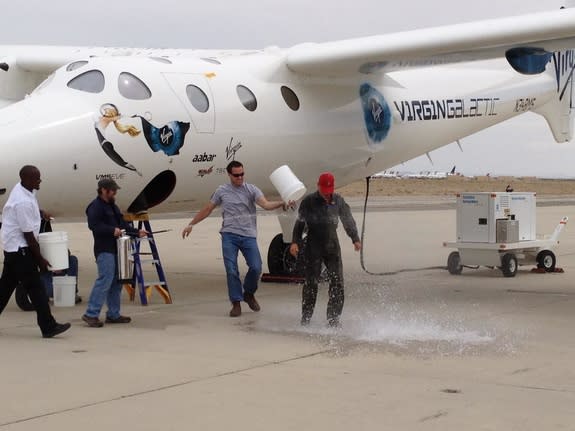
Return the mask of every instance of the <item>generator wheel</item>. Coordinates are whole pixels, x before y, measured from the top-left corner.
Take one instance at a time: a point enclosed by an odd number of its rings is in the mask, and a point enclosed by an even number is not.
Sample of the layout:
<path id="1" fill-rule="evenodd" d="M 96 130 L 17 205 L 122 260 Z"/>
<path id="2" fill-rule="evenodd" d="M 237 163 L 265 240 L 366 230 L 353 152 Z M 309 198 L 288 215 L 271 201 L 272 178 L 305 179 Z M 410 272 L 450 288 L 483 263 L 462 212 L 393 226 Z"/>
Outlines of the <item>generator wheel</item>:
<path id="1" fill-rule="evenodd" d="M 554 272 L 556 267 L 556 256 L 552 251 L 548 250 L 543 250 L 539 252 L 536 258 L 538 268 L 545 269 L 546 272 Z"/>
<path id="2" fill-rule="evenodd" d="M 518 264 L 517 259 L 514 254 L 508 253 L 502 256 L 501 263 L 502 263 L 501 270 L 505 277 L 513 277 L 516 275 L 518 268 Z"/>
<path id="3" fill-rule="evenodd" d="M 455 275 L 459 275 L 461 274 L 463 269 L 463 265 L 461 264 L 461 260 L 459 252 L 455 251 L 451 253 L 450 254 L 447 261 L 447 268 L 450 274 Z"/>
<path id="4" fill-rule="evenodd" d="M 27 292 L 20 283 L 16 288 L 15 293 L 15 299 L 17 304 L 21 310 L 29 312 L 36 310 L 30 299 Z"/>

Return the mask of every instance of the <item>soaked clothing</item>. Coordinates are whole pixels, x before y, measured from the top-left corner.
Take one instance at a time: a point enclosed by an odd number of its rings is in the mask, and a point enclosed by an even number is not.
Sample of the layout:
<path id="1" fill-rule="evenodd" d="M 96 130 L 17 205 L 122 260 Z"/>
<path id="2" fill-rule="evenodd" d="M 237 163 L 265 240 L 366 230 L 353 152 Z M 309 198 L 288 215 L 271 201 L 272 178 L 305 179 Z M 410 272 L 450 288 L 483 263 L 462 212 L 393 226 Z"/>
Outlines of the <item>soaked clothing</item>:
<path id="1" fill-rule="evenodd" d="M 305 260 L 305 281 L 302 293 L 302 322 L 307 323 L 312 317 L 317 297 L 318 285 L 323 264 L 326 268 L 329 281 L 329 298 L 327 310 L 327 317 L 330 322 L 336 323 L 343 310 L 344 300 L 344 289 L 343 270 L 340 247 L 337 232 L 338 225 L 341 220 L 345 230 L 354 243 L 360 241 L 356 224 L 351 213 L 350 207 L 340 195 L 333 194 L 331 202 L 328 202 L 317 192 L 306 197 L 302 202 L 299 209 L 299 217 L 294 228 L 293 237 L 294 242 L 301 243 L 304 231 L 307 226 L 307 242 L 303 251 Z"/>

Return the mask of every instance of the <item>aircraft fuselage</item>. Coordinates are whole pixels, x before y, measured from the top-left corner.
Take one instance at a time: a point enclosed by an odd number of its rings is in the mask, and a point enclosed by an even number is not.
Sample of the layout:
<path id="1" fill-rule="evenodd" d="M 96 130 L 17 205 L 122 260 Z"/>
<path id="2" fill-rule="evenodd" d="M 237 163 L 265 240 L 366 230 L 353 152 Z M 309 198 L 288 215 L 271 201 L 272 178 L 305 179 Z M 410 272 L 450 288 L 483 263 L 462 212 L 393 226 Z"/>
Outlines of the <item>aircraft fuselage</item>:
<path id="1" fill-rule="evenodd" d="M 154 189 L 147 204 L 169 195 L 155 211 L 193 210 L 204 204 L 218 185 L 228 181 L 224 167 L 233 159 L 245 164 L 247 181 L 260 186 L 268 196 L 275 193 L 268 176 L 275 168 L 287 163 L 311 190 L 319 173 L 328 170 L 335 172 L 339 185 L 344 185 L 389 168 L 515 116 L 545 105 L 556 93 L 556 84 L 551 73 L 525 77 L 513 71 L 504 61 L 491 62 L 482 67 L 444 66 L 346 78 L 310 78 L 292 73 L 285 65 L 282 51 L 203 59 L 172 56 L 161 59 L 116 56 L 88 58 L 77 64 L 61 67 L 30 96 L 0 110 L 1 151 L 0 188 L 10 189 L 17 181 L 19 168 L 24 164 L 35 164 L 42 170 L 43 182 L 39 197 L 41 204 L 56 215 L 80 215 L 95 193 L 97 179 L 112 177 L 122 186 L 118 201 L 126 210 L 146 187 Z M 0 195 L 0 207 L 8 197 Z M 79 77 L 90 72 L 83 83 Z"/>

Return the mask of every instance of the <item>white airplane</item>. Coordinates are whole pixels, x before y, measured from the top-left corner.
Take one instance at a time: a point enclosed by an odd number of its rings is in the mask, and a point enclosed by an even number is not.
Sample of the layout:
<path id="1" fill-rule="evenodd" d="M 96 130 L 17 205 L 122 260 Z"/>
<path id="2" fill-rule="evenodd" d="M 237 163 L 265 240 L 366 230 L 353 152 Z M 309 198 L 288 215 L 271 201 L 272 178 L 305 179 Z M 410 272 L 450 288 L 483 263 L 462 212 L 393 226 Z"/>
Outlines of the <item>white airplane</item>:
<path id="1" fill-rule="evenodd" d="M 165 212 L 196 209 L 206 201 L 218 185 L 227 181 L 224 168 L 233 158 L 245 163 L 247 180 L 260 186 L 268 194 L 274 193 L 268 174 L 285 163 L 312 189 L 319 172 L 333 170 L 341 186 L 385 170 L 481 130 L 529 111 L 544 115 L 557 142 L 566 142 L 572 139 L 572 87 L 575 58 L 575 8 L 320 44 L 305 44 L 286 49 L 227 51 L 91 48 L 39 46 L 0 46 L 0 204 L 4 203 L 22 165 L 35 164 L 41 169 L 44 181 L 40 195 L 41 205 L 56 216 L 81 215 L 95 192 L 96 181 L 104 176 L 116 179 L 122 187 L 120 203 L 126 211 L 136 212 L 154 209 Z M 279 259 L 284 247 L 276 240 L 270 254 Z"/>

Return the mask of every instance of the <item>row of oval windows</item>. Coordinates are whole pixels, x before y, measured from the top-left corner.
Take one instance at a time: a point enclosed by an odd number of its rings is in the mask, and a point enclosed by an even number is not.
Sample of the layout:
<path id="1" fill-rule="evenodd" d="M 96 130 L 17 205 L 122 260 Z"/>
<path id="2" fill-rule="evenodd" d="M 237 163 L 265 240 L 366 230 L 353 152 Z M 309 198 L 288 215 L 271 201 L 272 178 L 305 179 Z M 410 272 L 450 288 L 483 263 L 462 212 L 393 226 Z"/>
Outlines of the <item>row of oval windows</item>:
<path id="1" fill-rule="evenodd" d="M 151 98 L 152 94 L 151 91 L 145 83 L 133 74 L 127 72 L 123 72 L 119 74 L 118 83 L 118 88 L 121 95 L 131 100 L 145 100 Z M 105 86 L 105 78 L 102 72 L 98 70 L 91 70 L 77 76 L 68 82 L 67 87 L 77 90 L 92 93 L 99 93 L 103 91 Z M 188 85 L 186 89 L 186 93 L 189 100 L 192 105 L 198 112 L 203 113 L 207 112 L 210 107 L 209 99 L 205 92 L 197 86 L 193 85 Z M 243 85 L 237 85 L 236 90 L 239 100 L 246 109 L 252 112 L 256 110 L 258 105 L 256 96 L 249 88 Z M 292 89 L 286 86 L 281 86 L 281 92 L 282 96 L 288 107 L 294 111 L 298 111 L 300 107 L 300 102 L 298 97 Z M 73 63 L 67 67 L 69 71 L 73 70 L 78 67 L 69 68 L 76 64 Z"/>

